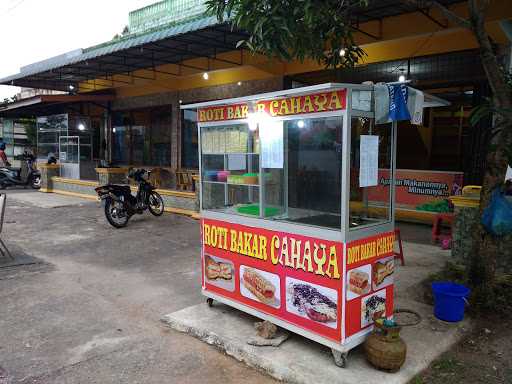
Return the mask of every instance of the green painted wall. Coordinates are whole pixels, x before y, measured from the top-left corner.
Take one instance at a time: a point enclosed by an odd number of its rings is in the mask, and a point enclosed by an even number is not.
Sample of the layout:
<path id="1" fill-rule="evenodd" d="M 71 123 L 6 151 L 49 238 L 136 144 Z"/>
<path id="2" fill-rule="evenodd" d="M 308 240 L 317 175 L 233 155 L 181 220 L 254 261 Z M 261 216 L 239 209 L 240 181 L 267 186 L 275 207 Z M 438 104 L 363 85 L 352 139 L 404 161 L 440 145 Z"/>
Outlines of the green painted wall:
<path id="1" fill-rule="evenodd" d="M 141 33 L 160 26 L 170 24 L 177 24 L 195 19 L 204 15 L 206 8 L 204 4 L 204 0 L 165 0 L 131 12 L 129 16 L 129 34 Z"/>

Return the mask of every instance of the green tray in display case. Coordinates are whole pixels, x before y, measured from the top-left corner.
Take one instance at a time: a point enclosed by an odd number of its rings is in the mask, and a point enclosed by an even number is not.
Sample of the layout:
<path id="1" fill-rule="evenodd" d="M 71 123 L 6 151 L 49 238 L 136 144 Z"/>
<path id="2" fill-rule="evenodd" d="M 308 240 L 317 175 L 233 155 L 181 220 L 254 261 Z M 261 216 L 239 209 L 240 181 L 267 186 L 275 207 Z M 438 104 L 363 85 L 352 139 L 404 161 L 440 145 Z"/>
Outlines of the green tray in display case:
<path id="1" fill-rule="evenodd" d="M 248 215 L 259 216 L 260 211 L 259 206 L 258 204 L 248 204 L 250 205 L 245 205 L 237 207 L 236 209 L 238 213 L 244 214 Z M 265 217 L 270 217 L 275 216 L 279 214 L 279 209 L 274 207 L 266 207 L 265 210 Z"/>

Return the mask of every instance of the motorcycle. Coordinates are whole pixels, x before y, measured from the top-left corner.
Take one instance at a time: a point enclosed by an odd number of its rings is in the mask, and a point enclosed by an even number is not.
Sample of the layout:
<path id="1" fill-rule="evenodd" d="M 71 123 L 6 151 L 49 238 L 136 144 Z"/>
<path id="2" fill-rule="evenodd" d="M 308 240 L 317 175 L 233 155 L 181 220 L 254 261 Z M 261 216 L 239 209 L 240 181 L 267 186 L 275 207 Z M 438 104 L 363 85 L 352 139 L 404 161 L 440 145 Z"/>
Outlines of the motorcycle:
<path id="1" fill-rule="evenodd" d="M 35 164 L 36 160 L 35 156 L 28 154 L 23 154 L 23 161 L 25 162 L 27 169 L 27 175 L 22 178 L 21 174 L 22 172 L 20 168 L 0 167 L 0 189 L 4 189 L 10 186 L 22 186 L 26 187 L 30 185 L 34 189 L 41 189 L 41 175 L 40 171 L 35 168 Z"/>
<path id="2" fill-rule="evenodd" d="M 132 195 L 131 190 L 129 185 L 109 184 L 95 188 L 100 200 L 104 202 L 104 210 L 106 218 L 111 225 L 116 228 L 121 228 L 126 226 L 130 218 L 136 214 L 142 214 L 145 210 L 149 210 L 154 216 L 161 216 L 164 211 L 164 203 L 162 197 L 156 192 L 155 187 L 143 176 L 146 174 L 150 176 L 151 172 L 143 169 L 133 170 L 129 171 L 128 177 L 134 180 L 138 184 L 136 196 Z"/>

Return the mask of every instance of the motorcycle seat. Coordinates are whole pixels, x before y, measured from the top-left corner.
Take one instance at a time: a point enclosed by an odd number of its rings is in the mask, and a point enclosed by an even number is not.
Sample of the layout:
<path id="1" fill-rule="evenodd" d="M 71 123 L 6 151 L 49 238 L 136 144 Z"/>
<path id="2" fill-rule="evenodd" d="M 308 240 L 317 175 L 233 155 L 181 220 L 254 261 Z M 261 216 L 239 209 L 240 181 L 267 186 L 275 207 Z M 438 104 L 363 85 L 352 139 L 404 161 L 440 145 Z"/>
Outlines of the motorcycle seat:
<path id="1" fill-rule="evenodd" d="M 16 168 L 4 166 L 2 167 L 0 167 L 0 170 L 6 172 L 14 172 L 18 174 L 21 172 L 21 168 Z"/>
<path id="2" fill-rule="evenodd" d="M 129 185 L 119 185 L 118 188 L 125 192 L 130 193 L 131 193 L 131 189 Z"/>

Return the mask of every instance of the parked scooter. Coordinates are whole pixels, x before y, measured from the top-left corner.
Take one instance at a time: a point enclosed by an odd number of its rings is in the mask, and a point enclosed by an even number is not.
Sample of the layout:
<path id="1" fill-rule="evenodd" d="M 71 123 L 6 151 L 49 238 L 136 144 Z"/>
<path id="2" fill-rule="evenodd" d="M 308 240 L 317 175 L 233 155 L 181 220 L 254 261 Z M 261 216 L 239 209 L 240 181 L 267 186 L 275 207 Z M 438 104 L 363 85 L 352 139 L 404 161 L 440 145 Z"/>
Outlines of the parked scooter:
<path id="1" fill-rule="evenodd" d="M 40 171 L 35 168 L 36 157 L 28 153 L 23 153 L 23 161 L 25 162 L 27 169 L 27 175 L 23 178 L 21 174 L 22 172 L 21 168 L 4 167 L 0 167 L 0 189 L 4 189 L 11 186 L 23 186 L 25 187 L 30 186 L 34 189 L 39 189 L 41 186 L 41 175 Z"/>
<path id="2" fill-rule="evenodd" d="M 138 185 L 137 194 L 133 196 L 129 185 L 110 184 L 94 188 L 100 199 L 104 201 L 104 209 L 105 215 L 109 223 L 116 228 L 121 228 L 127 225 L 129 218 L 135 214 L 141 214 L 147 209 L 155 216 L 161 216 L 164 211 L 164 203 L 162 198 L 155 190 L 156 188 L 143 176 L 147 173 L 149 179 L 151 172 L 143 169 L 133 170 L 129 171 L 128 177 L 134 179 Z"/>

